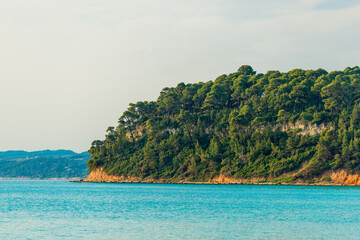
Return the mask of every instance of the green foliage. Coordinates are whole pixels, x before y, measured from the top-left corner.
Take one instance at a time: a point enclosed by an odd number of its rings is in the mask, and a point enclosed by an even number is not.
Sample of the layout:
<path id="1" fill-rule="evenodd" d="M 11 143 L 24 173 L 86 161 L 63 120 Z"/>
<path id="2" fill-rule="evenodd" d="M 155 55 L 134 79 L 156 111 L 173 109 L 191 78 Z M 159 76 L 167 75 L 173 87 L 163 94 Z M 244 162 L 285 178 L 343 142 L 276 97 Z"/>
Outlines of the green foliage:
<path id="1" fill-rule="evenodd" d="M 271 70 L 265 74 L 257 74 L 248 64 L 239 68 L 237 72 L 219 76 L 216 80 L 203 83 L 187 84 L 181 83 L 172 88 L 163 88 L 156 102 L 141 102 L 131 104 L 119 119 L 119 124 L 116 128 L 110 127 L 107 132 L 106 139 L 102 141 L 98 140 L 93 142 L 89 151 L 91 155 L 88 166 L 91 170 L 101 166 L 110 174 L 160 178 L 174 180 L 187 179 L 193 181 L 206 181 L 221 174 L 230 177 L 260 177 L 292 180 L 282 175 L 295 171 L 298 178 L 311 179 L 329 169 L 343 168 L 351 172 L 360 170 L 360 129 L 360 69 L 356 67 L 329 73 L 322 69 L 305 71 L 301 69 L 295 69 L 286 73 Z M 295 123 L 300 123 L 313 128 L 325 126 L 321 134 L 307 133 L 302 127 L 282 128 Z"/>
<path id="2" fill-rule="evenodd" d="M 252 75 L 256 74 L 256 73 L 251 66 L 247 65 L 242 65 L 244 66 L 241 66 L 238 70 L 239 73 L 245 75 Z"/>

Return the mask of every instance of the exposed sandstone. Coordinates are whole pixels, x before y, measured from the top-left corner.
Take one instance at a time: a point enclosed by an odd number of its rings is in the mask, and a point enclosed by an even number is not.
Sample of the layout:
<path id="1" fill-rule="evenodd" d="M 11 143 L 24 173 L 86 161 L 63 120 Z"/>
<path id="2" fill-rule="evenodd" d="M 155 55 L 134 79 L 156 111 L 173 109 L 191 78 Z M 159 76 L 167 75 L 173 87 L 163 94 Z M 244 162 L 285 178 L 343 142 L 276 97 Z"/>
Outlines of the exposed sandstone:
<path id="1" fill-rule="evenodd" d="M 346 170 L 341 170 L 339 171 L 330 173 L 329 176 L 334 183 L 338 183 L 338 184 L 351 186 L 352 185 L 356 186 L 360 186 L 360 176 L 357 174 L 350 174 L 345 171 Z"/>
<path id="2" fill-rule="evenodd" d="M 109 175 L 102 169 L 104 168 L 97 168 L 89 173 L 88 177 L 83 181 L 86 182 L 105 182 L 109 183 L 114 182 L 135 182 L 139 181 L 139 179 L 135 177 L 119 176 Z"/>
<path id="3" fill-rule="evenodd" d="M 209 183 L 227 184 L 240 184 L 253 183 L 257 183 L 266 181 L 266 179 L 264 178 L 251 178 L 247 179 L 243 178 L 231 178 L 227 177 L 222 174 L 219 175 L 219 176 L 210 180 Z"/>
<path id="4" fill-rule="evenodd" d="M 140 125 L 137 125 L 135 129 L 131 133 L 129 132 L 126 133 L 126 137 L 128 138 L 130 142 L 132 142 L 132 138 L 133 136 L 136 142 L 139 138 L 140 138 L 146 134 L 146 128 L 145 130 L 146 125 L 144 124 Z"/>
<path id="5" fill-rule="evenodd" d="M 318 125 L 316 124 L 310 124 L 309 122 L 297 121 L 294 123 L 287 123 L 283 125 L 276 127 L 280 127 L 280 130 L 285 132 L 290 131 L 295 129 L 299 129 L 303 130 L 299 132 L 296 134 L 305 135 L 313 135 L 320 134 L 322 131 L 332 129 L 334 128 L 332 127 L 323 123 Z"/>

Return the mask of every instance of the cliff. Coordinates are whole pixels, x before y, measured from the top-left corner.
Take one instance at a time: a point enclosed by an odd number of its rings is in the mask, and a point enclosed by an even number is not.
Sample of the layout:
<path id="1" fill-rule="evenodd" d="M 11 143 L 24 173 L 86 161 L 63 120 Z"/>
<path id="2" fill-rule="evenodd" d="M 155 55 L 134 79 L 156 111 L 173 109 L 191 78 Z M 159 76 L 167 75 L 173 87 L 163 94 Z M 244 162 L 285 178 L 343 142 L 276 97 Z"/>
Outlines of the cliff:
<path id="1" fill-rule="evenodd" d="M 357 174 L 350 174 L 348 173 L 344 170 L 339 170 L 341 171 L 327 173 L 323 175 L 327 176 L 325 175 L 329 174 L 329 176 L 333 183 L 342 185 L 351 186 L 360 186 L 360 176 Z"/>

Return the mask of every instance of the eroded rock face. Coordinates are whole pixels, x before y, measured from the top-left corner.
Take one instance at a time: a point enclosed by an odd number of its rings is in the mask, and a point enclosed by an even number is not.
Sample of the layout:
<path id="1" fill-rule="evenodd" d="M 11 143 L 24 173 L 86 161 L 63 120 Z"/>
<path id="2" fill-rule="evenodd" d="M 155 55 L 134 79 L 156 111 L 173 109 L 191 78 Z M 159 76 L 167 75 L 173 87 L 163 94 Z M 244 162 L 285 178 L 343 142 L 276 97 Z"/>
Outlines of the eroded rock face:
<path id="1" fill-rule="evenodd" d="M 283 131 L 285 132 L 299 128 L 303 130 L 297 133 L 303 135 L 314 135 L 319 134 L 323 131 L 325 130 L 334 129 L 330 126 L 326 125 L 323 123 L 319 125 L 315 124 L 311 124 L 308 122 L 297 121 L 294 123 L 288 123 L 277 127 L 280 127 L 281 131 Z"/>
<path id="2" fill-rule="evenodd" d="M 262 181 L 265 181 L 265 178 L 251 178 L 247 179 L 231 178 L 227 177 L 222 174 L 218 175 L 220 176 L 214 178 L 208 181 L 210 182 L 209 183 L 229 184 L 234 184 L 255 183 Z"/>
<path id="3" fill-rule="evenodd" d="M 344 170 L 339 170 L 341 171 L 333 172 L 329 176 L 333 182 L 343 185 L 349 185 L 360 186 L 360 176 L 357 174 L 350 174 L 348 173 Z"/>
<path id="4" fill-rule="evenodd" d="M 88 177 L 83 181 L 86 182 L 105 182 L 109 183 L 114 182 L 136 182 L 140 180 L 134 177 L 119 176 L 109 175 L 102 169 L 104 168 L 97 168 L 89 173 Z"/>
<path id="5" fill-rule="evenodd" d="M 140 138 L 146 134 L 146 125 L 142 124 L 144 125 L 137 125 L 135 130 L 132 131 L 132 135 L 130 132 L 126 133 L 126 135 L 130 142 L 134 141 L 133 140 L 132 138 L 133 136 L 135 141 L 136 141 Z"/>

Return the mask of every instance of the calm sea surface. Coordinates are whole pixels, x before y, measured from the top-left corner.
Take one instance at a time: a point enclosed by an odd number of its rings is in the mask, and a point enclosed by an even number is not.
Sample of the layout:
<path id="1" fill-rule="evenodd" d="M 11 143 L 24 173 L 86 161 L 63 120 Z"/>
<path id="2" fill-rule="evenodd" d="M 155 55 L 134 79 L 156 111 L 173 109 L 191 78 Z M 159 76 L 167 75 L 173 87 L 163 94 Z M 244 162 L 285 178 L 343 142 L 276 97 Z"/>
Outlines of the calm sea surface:
<path id="1" fill-rule="evenodd" d="M 71 183 L 66 181 L 28 180 L 0 180 L 0 239 L 360 239 L 360 188 L 353 187 L 269 186 L 183 185 L 141 184 L 113 184 Z"/>

